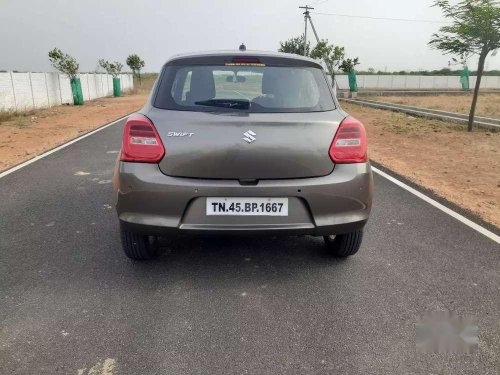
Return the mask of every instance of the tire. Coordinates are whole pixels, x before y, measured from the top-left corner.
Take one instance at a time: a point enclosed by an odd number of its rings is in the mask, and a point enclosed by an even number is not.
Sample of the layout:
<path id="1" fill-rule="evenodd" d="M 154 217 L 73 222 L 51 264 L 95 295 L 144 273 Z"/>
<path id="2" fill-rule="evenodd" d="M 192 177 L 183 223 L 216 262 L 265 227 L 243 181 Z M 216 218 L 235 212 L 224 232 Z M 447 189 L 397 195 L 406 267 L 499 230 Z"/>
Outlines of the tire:
<path id="1" fill-rule="evenodd" d="M 337 257 L 344 258 L 353 255 L 357 253 L 361 245 L 363 236 L 363 230 L 357 231 L 345 234 L 333 236 L 324 236 L 324 240 L 327 247 L 332 254 Z"/>
<path id="2" fill-rule="evenodd" d="M 140 235 L 136 233 L 124 230 L 123 228 L 120 228 L 122 245 L 125 255 L 131 259 L 140 261 L 153 259 L 157 256 L 157 252 L 155 246 L 149 240 L 149 236 L 145 235 Z"/>

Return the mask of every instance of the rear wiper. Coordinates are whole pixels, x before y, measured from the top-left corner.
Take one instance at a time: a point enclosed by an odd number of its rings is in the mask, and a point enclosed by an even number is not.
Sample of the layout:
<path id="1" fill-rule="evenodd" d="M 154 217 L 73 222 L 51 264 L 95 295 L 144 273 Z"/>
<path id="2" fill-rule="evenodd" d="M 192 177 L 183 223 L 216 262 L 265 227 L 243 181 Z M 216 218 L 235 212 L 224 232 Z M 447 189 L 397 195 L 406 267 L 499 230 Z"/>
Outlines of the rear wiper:
<path id="1" fill-rule="evenodd" d="M 220 107 L 232 109 L 237 109 L 246 110 L 250 108 L 250 101 L 246 100 L 234 99 L 209 99 L 211 100 L 198 101 L 193 104 L 199 105 L 206 106 Z"/>

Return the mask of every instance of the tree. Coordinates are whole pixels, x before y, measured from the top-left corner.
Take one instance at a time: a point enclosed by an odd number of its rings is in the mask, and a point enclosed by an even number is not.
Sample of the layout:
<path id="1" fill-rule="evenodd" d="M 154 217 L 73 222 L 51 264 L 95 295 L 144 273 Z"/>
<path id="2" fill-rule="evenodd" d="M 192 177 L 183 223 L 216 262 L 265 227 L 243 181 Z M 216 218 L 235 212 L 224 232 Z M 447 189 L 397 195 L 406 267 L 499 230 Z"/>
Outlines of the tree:
<path id="1" fill-rule="evenodd" d="M 288 53 L 300 55 L 304 56 L 304 33 L 301 36 L 289 39 L 284 42 L 280 42 L 280 46 L 278 52 Z M 311 43 L 307 42 L 306 47 L 306 52 L 305 56 L 310 56 L 310 44 Z"/>
<path id="2" fill-rule="evenodd" d="M 323 59 L 331 75 L 335 73 L 333 72 L 338 68 L 345 56 L 345 48 L 332 45 L 333 44 L 328 44 L 328 39 L 319 41 L 310 54 L 310 57 L 316 59 Z"/>
<path id="3" fill-rule="evenodd" d="M 348 58 L 348 59 L 343 60 L 342 64 L 341 62 L 340 68 L 343 72 L 348 73 L 352 71 L 356 65 L 359 65 L 359 58 L 356 58 L 352 59 Z M 373 67 L 368 70 L 370 71 L 370 69 L 372 69 L 374 71 Z"/>
<path id="4" fill-rule="evenodd" d="M 340 69 L 346 73 L 348 73 L 349 87 L 351 92 L 357 92 L 358 90 L 356 75 L 354 68 L 357 65 L 359 65 L 359 59 L 357 58 L 352 59 L 348 58 L 349 59 L 344 59 L 340 65 Z"/>
<path id="5" fill-rule="evenodd" d="M 325 40 L 321 40 L 312 50 L 308 41 L 306 45 L 306 56 L 316 59 L 320 59 L 324 61 L 328 71 L 332 76 L 332 81 L 334 78 L 334 71 L 338 67 L 345 56 L 345 51 L 344 47 L 340 47 L 329 44 L 327 39 Z M 299 55 L 304 55 L 304 34 L 298 37 L 291 38 L 284 42 L 280 42 L 279 52 L 291 53 Z"/>
<path id="6" fill-rule="evenodd" d="M 123 68 L 123 64 L 120 63 L 115 61 L 116 62 L 110 62 L 103 59 L 100 59 L 98 62 L 99 66 L 103 68 L 107 73 L 112 75 L 115 78 L 117 78 L 121 72 L 122 68 Z"/>
<path id="7" fill-rule="evenodd" d="M 319 60 L 323 60 L 329 73 L 332 78 L 332 86 L 334 81 L 335 70 L 339 68 L 345 57 L 345 48 L 329 44 L 328 39 L 321 39 L 313 49 L 309 48 L 311 43 L 307 42 L 306 47 L 306 56 Z M 288 39 L 284 42 L 280 42 L 279 52 L 291 53 L 299 55 L 304 55 L 304 33 L 301 36 Z M 358 57 L 349 61 L 358 61 Z"/>
<path id="8" fill-rule="evenodd" d="M 468 131 L 472 131 L 475 113 L 481 81 L 484 70 L 485 61 L 489 53 L 500 48 L 500 6 L 498 1 L 494 0 L 463 0 L 455 5 L 450 5 L 449 0 L 438 0 L 432 5 L 441 9 L 445 17 L 451 20 L 451 25 L 441 27 L 438 33 L 433 34 L 429 44 L 433 48 L 443 51 L 442 53 L 462 56 L 469 55 L 479 55 L 477 78 L 469 116 Z"/>
<path id="9" fill-rule="evenodd" d="M 141 85 L 141 77 L 140 73 L 141 69 L 145 66 L 145 62 L 136 54 L 132 54 L 127 57 L 126 62 L 126 63 L 132 71 L 134 75 L 138 76 L 140 85 Z"/>
<path id="10" fill-rule="evenodd" d="M 49 59 L 53 67 L 62 73 L 67 74 L 70 79 L 76 79 L 78 73 L 79 65 L 74 57 L 62 52 L 59 48 L 55 48 L 48 53 Z"/>

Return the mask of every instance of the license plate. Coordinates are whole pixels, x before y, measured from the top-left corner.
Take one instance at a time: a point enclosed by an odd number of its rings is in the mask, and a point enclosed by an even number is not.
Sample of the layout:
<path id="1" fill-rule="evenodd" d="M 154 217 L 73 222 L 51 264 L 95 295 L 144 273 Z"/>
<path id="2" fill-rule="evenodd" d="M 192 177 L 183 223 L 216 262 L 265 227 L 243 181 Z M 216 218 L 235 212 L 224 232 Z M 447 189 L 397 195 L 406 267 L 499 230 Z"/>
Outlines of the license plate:
<path id="1" fill-rule="evenodd" d="M 209 215 L 242 216 L 288 216 L 288 198 L 256 198 L 214 197 L 212 198 L 207 198 L 206 205 L 206 214 Z"/>

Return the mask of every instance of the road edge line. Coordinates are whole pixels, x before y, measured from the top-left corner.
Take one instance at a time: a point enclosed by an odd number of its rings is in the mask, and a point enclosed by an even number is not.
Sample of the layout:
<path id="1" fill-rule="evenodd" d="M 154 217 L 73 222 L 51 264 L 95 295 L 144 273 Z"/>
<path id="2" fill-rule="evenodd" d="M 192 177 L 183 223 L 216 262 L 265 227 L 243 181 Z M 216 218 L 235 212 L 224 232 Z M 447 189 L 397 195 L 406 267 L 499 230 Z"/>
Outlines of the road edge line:
<path id="1" fill-rule="evenodd" d="M 383 177 L 402 188 L 435 207 L 445 213 L 461 222 L 467 226 L 473 229 L 497 243 L 500 244 L 500 236 L 499 236 L 485 228 L 453 210 L 440 203 L 426 195 L 408 185 L 383 171 L 377 168 L 372 166 L 372 170 L 377 174 Z"/>
<path id="2" fill-rule="evenodd" d="M 103 125 L 76 138 L 70 140 L 45 152 L 15 166 L 0 173 L 0 179 L 37 161 L 79 141 L 119 122 L 128 117 L 132 112 L 111 122 Z"/>

